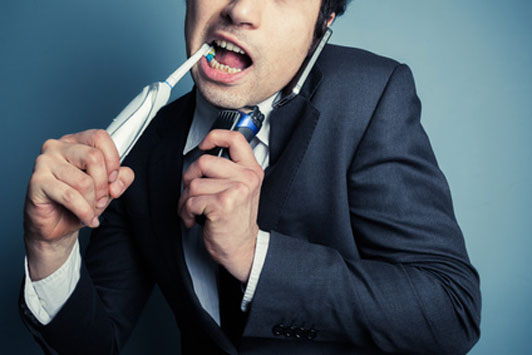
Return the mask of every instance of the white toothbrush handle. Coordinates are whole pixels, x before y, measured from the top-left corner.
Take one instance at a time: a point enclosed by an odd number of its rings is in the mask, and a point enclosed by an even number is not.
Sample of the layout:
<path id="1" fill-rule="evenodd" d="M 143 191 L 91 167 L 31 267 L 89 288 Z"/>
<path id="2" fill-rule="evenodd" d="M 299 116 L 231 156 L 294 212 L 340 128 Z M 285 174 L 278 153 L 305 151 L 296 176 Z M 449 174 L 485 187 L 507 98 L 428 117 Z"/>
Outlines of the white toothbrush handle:
<path id="1" fill-rule="evenodd" d="M 163 83 L 157 82 L 147 86 L 133 99 L 111 123 L 106 130 L 110 135 L 116 145 L 120 158 L 120 162 L 122 162 L 161 107 L 167 104 L 173 87 L 191 68 L 200 58 L 208 53 L 211 47 L 205 43 L 201 48 L 188 59 Z"/>
<path id="2" fill-rule="evenodd" d="M 165 81 L 173 88 L 176 84 L 192 67 L 197 61 L 201 59 L 201 57 L 206 55 L 212 48 L 209 44 L 204 43 L 200 49 L 196 52 L 186 61 L 173 73 Z"/>
<path id="3" fill-rule="evenodd" d="M 158 82 L 147 86 L 133 99 L 113 121 L 106 130 L 111 136 L 119 153 L 120 158 L 120 162 L 122 162 L 156 114 L 160 108 L 167 104 L 170 96 L 171 90 L 168 85 Z"/>

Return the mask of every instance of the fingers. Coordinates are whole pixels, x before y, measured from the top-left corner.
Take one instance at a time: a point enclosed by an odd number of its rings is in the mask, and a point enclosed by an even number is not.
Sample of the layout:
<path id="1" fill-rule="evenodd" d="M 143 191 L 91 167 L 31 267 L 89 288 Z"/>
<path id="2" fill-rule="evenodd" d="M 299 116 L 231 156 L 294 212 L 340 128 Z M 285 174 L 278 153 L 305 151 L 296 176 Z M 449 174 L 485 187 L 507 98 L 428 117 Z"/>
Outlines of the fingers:
<path id="1" fill-rule="evenodd" d="M 211 130 L 209 133 L 200 144 L 199 147 L 202 150 L 209 150 L 218 147 L 228 148 L 230 153 L 231 159 L 234 162 L 245 166 L 252 167 L 257 165 L 257 163 L 250 145 L 242 134 L 238 132 L 226 130 Z"/>
<path id="2" fill-rule="evenodd" d="M 199 178 L 193 180 L 184 188 L 178 203 L 178 214 L 184 219 L 186 227 L 190 227 L 194 224 L 196 215 L 202 215 L 204 211 L 198 204 L 197 197 L 217 194 L 229 189 L 234 185 L 234 182 L 228 180 L 207 178 Z M 195 199 L 194 206 L 193 208 L 188 208 L 192 206 L 186 206 L 187 203 L 192 203 L 189 199 Z M 199 199 L 203 201 L 203 207 L 209 202 L 209 198 L 204 199 Z"/>
<path id="3" fill-rule="evenodd" d="M 116 181 L 118 176 L 119 162 L 119 158 L 118 153 L 114 144 L 108 133 L 103 130 L 88 130 L 78 133 L 64 136 L 59 140 L 49 140 L 42 146 L 42 153 L 47 156 L 54 156 L 64 160 L 87 173 L 94 180 L 94 189 L 96 202 L 98 206 L 105 206 L 108 200 L 108 183 Z"/>
<path id="4" fill-rule="evenodd" d="M 102 152 L 96 148 L 81 144 L 69 144 L 64 149 L 63 153 L 66 160 L 74 166 L 84 171 L 93 179 L 95 192 L 95 197 L 99 205 L 105 205 L 108 192 L 108 188 L 109 180 L 104 156 Z"/>
<path id="5" fill-rule="evenodd" d="M 109 184 L 109 193 L 112 198 L 117 198 L 121 196 L 134 181 L 134 173 L 132 169 L 128 167 L 120 167 L 118 171 L 116 180 Z"/>
<path id="6" fill-rule="evenodd" d="M 49 140 L 45 142 L 41 150 L 42 154 L 37 158 L 34 171 L 34 175 L 38 177 L 36 181 L 47 179 L 46 185 L 36 184 L 37 190 L 43 190 L 50 200 L 61 205 L 70 210 L 69 206 L 78 209 L 70 212 L 79 217 L 85 225 L 93 225 L 92 220 L 87 220 L 89 212 L 80 210 L 89 206 L 92 210 L 93 217 L 98 217 L 114 198 L 121 196 L 134 180 L 134 173 L 129 167 L 119 167 L 119 157 L 113 142 L 107 133 L 101 130 L 91 130 L 83 132 L 65 136 L 58 140 Z M 68 197 L 69 202 L 65 201 L 64 194 Z M 69 192 L 71 188 L 77 193 Z"/>
<path id="7" fill-rule="evenodd" d="M 183 186 L 186 187 L 192 180 L 203 177 L 222 179 L 232 179 L 240 181 L 246 181 L 252 183 L 257 182 L 261 183 L 264 176 L 264 172 L 260 165 L 256 161 L 253 154 L 253 162 L 245 165 L 231 161 L 227 159 L 214 156 L 208 154 L 204 154 L 199 158 L 187 169 L 183 175 Z"/>
<path id="8" fill-rule="evenodd" d="M 217 178 L 229 178 L 237 174 L 237 170 L 241 170 L 241 167 L 234 163 L 226 159 L 213 156 L 208 154 L 204 154 L 197 159 L 185 172 L 183 175 L 183 186 L 187 187 L 193 179 L 202 177 Z"/>
<path id="9" fill-rule="evenodd" d="M 204 215 L 210 199 L 209 196 L 198 196 L 193 198 L 189 198 L 185 200 L 180 201 L 178 212 L 179 215 L 182 219 L 184 224 L 187 228 L 191 228 L 196 222 L 195 216 L 199 216 Z"/>
<path id="10" fill-rule="evenodd" d="M 215 192 L 217 193 L 192 195 L 185 198 L 180 199 L 179 208 L 179 214 L 183 220 L 184 224 L 188 228 L 192 227 L 196 222 L 195 216 L 205 215 L 206 218 L 212 222 L 217 222 L 221 219 L 232 214 L 235 209 L 243 204 L 248 200 L 242 196 L 246 196 L 247 186 L 244 184 L 236 182 L 226 184 L 227 188 Z"/>
<path id="11" fill-rule="evenodd" d="M 83 197 L 90 206 L 98 206 L 96 201 L 95 186 L 93 178 L 88 174 L 73 166 L 65 163 L 54 167 L 54 170 L 50 172 L 56 179 L 79 192 L 79 195 Z"/>
<path id="12" fill-rule="evenodd" d="M 62 166 L 57 167 L 51 175 L 52 179 L 45 177 L 40 183 L 44 194 L 52 201 L 61 205 L 72 212 L 82 223 L 91 227 L 98 227 L 97 219 L 103 212 L 111 202 L 113 198 L 117 198 L 121 196 L 133 182 L 134 178 L 134 172 L 128 167 L 121 167 L 118 172 L 116 180 L 108 185 L 109 193 L 109 199 L 106 194 L 105 202 L 96 201 L 95 194 L 94 183 L 92 177 L 78 169 L 70 165 L 65 164 Z"/>
<path id="13" fill-rule="evenodd" d="M 212 130 L 199 145 L 200 150 L 209 150 L 216 147 L 224 147 L 229 149 L 232 160 L 205 154 L 195 161 L 183 174 L 183 191 L 179 202 L 178 211 L 185 224 L 189 228 L 195 224 L 195 216 L 205 215 L 211 222 L 221 216 L 233 215 L 234 205 L 248 206 L 250 201 L 257 202 L 264 175 L 263 170 L 257 162 L 249 144 L 241 133 L 224 130 Z"/>
<path id="14" fill-rule="evenodd" d="M 73 214 L 84 224 L 93 228 L 98 227 L 99 223 L 98 218 L 93 208 L 78 190 L 61 181 L 58 180 L 54 181 L 44 181 L 41 185 L 43 188 L 43 193 L 52 201 L 63 206 Z"/>
<path id="15" fill-rule="evenodd" d="M 193 182 L 199 184 L 199 180 L 207 178 L 213 179 L 226 180 L 230 182 L 240 182 L 246 184 L 252 191 L 261 187 L 264 174 L 262 168 L 258 165 L 253 168 L 248 168 L 232 162 L 226 159 L 205 154 L 199 158 L 187 169 L 183 175 L 183 188 L 185 193 Z"/>
<path id="16" fill-rule="evenodd" d="M 118 170 L 120 166 L 120 158 L 116 147 L 109 134 L 104 130 L 89 130 L 70 135 L 66 135 L 60 139 L 72 143 L 76 143 L 86 145 L 95 148 L 101 152 L 105 165 L 109 182 L 114 182 L 118 175 Z M 97 157 L 91 157 L 94 158 L 100 159 Z"/>

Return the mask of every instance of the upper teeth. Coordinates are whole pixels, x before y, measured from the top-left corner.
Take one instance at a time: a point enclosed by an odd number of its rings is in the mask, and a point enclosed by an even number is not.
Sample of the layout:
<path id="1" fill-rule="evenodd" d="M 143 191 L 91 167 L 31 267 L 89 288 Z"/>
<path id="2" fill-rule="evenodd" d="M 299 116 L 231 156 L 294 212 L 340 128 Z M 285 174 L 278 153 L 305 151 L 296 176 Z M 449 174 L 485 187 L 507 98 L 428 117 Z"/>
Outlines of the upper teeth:
<path id="1" fill-rule="evenodd" d="M 245 54 L 245 52 L 240 48 L 234 44 L 230 42 L 227 42 L 223 40 L 215 40 L 215 42 L 218 46 L 227 50 L 235 52 L 241 54 Z"/>

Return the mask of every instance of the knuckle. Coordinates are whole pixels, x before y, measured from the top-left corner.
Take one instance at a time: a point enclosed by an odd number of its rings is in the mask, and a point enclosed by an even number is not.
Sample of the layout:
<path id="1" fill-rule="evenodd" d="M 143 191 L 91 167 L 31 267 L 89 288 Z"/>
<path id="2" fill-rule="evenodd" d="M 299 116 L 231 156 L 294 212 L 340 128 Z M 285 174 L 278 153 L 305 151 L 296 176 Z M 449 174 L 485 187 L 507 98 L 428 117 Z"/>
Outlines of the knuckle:
<path id="1" fill-rule="evenodd" d="M 45 185 L 46 183 L 46 178 L 44 174 L 38 172 L 34 172 L 30 178 L 29 185 L 32 186 L 38 186 Z"/>
<path id="2" fill-rule="evenodd" d="M 242 182 L 235 182 L 233 187 L 234 191 L 237 196 L 245 196 L 249 195 L 250 191 L 248 185 Z"/>
<path id="3" fill-rule="evenodd" d="M 70 143 L 75 143 L 76 141 L 75 135 L 73 134 L 68 134 L 63 136 L 59 139 L 59 140 L 63 142 Z"/>
<path id="4" fill-rule="evenodd" d="M 249 169 L 244 172 L 244 176 L 245 180 L 250 186 L 254 187 L 258 186 L 260 181 L 259 177 L 255 171 L 250 169 Z"/>
<path id="5" fill-rule="evenodd" d="M 184 206 L 184 210 L 188 212 L 194 211 L 193 210 L 194 206 L 195 206 L 194 202 L 195 202 L 193 198 L 189 198 L 185 201 Z"/>
<path id="6" fill-rule="evenodd" d="M 264 171 L 259 165 L 255 171 L 255 173 L 256 173 L 259 180 L 260 185 L 261 184 L 264 178 Z"/>
<path id="7" fill-rule="evenodd" d="M 230 211 L 233 209 L 235 202 L 235 198 L 234 194 L 230 190 L 226 190 L 218 195 L 218 202 L 220 206 L 223 211 Z"/>
<path id="8" fill-rule="evenodd" d="M 197 178 L 196 178 L 191 181 L 190 180 L 189 187 L 188 185 L 190 195 L 196 195 L 198 192 L 199 194 L 199 189 L 201 184 L 201 180 Z"/>
<path id="9" fill-rule="evenodd" d="M 66 189 L 62 194 L 62 198 L 63 202 L 67 205 L 71 205 L 74 204 L 77 196 L 75 190 L 68 188 L 70 189 Z"/>
<path id="10" fill-rule="evenodd" d="M 247 142 L 243 134 L 239 132 L 235 131 L 231 131 L 230 136 L 230 140 L 234 143 L 240 144 L 247 143 Z"/>
<path id="11" fill-rule="evenodd" d="M 92 148 L 87 151 L 85 159 L 86 159 L 87 164 L 92 165 L 96 165 L 102 163 L 103 163 L 103 155 L 98 149 Z"/>
<path id="12" fill-rule="evenodd" d="M 41 148 L 41 153 L 43 153 L 49 150 L 54 148 L 58 144 L 58 140 L 54 139 L 47 139 L 43 144 Z"/>
<path id="13" fill-rule="evenodd" d="M 37 156 L 36 160 L 35 158 L 34 169 L 37 170 L 47 165 L 48 159 L 46 155 L 44 154 L 40 154 L 42 155 Z"/>
<path id="14" fill-rule="evenodd" d="M 91 220 L 94 216 L 94 212 L 91 208 L 83 206 L 84 207 L 80 207 L 76 212 L 76 213 L 82 221 L 83 220 Z"/>
<path id="15" fill-rule="evenodd" d="M 78 181 L 78 186 L 81 191 L 85 192 L 89 192 L 93 190 L 93 182 L 91 178 L 87 176 L 82 176 Z"/>
<path id="16" fill-rule="evenodd" d="M 210 162 L 211 156 L 208 154 L 203 154 L 199 159 L 198 157 L 197 163 L 199 168 L 203 170 L 208 164 L 209 166 L 209 160 Z"/>
<path id="17" fill-rule="evenodd" d="M 105 130 L 101 129 L 96 129 L 91 132 L 91 133 L 93 137 L 93 140 L 96 145 L 99 145 L 104 143 L 108 140 L 110 136 L 109 135 Z"/>

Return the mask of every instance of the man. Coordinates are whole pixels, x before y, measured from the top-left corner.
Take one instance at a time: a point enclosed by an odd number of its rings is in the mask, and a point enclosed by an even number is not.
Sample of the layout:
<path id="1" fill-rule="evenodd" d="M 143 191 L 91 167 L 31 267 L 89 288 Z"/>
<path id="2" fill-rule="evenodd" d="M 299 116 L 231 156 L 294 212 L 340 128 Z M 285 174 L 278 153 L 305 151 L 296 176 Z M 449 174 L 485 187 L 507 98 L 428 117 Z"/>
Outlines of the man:
<path id="1" fill-rule="evenodd" d="M 188 0 L 185 29 L 189 55 L 206 42 L 217 45 L 215 62 L 203 60 L 191 70 L 197 89 L 161 110 L 121 167 L 113 142 L 104 131 L 86 131 L 44 143 L 28 188 L 25 210 L 25 240 L 27 252 L 27 275 L 21 300 L 24 321 L 45 350 L 51 352 L 96 354 L 119 351 L 127 338 L 155 282 L 159 285 L 178 321 L 184 353 L 372 353 L 379 352 L 464 353 L 478 340 L 480 304 L 478 276 L 468 260 L 462 236 L 454 218 L 449 192 L 419 121 L 420 107 L 408 67 L 360 50 L 327 46 L 298 96 L 279 108 L 273 105 L 296 74 L 320 35 L 345 8 L 345 0 Z M 257 104 L 266 116 L 265 126 L 250 146 L 239 133 L 217 130 L 207 133 L 219 108 L 244 109 Z M 95 228 L 85 255 L 80 259 L 77 232 L 83 224 Z M 217 147 L 229 148 L 231 160 L 206 154 L 196 159 L 197 148 L 204 151 Z"/>

